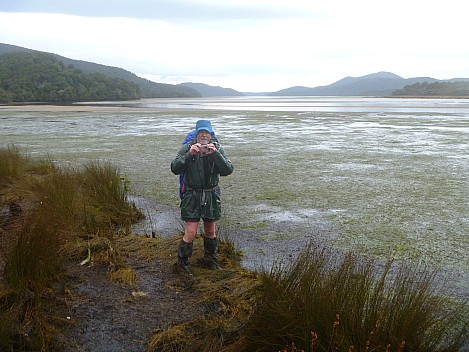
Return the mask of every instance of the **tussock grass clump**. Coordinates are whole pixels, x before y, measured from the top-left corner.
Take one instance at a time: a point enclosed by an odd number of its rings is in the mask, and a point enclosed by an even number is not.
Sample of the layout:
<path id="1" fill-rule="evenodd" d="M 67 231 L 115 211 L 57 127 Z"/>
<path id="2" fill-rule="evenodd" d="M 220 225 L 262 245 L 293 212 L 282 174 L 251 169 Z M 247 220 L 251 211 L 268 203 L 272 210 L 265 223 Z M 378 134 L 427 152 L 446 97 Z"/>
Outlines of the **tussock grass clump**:
<path id="1" fill-rule="evenodd" d="M 80 170 L 55 167 L 51 162 L 35 161 L 21 154 L 17 147 L 0 148 L 0 208 L 2 212 L 0 220 L 0 233 L 2 237 L 0 248 L 0 328 L 0 350 L 51 350 L 56 333 L 53 322 L 58 320 L 42 313 L 42 305 L 51 299 L 44 299 L 44 294 L 63 273 L 67 259 L 80 257 L 84 251 L 90 254 L 100 250 L 99 243 L 105 244 L 103 249 L 107 257 L 112 261 L 112 247 L 106 245 L 108 241 L 98 239 L 115 235 L 123 228 L 128 229 L 131 223 L 143 216 L 134 205 L 127 202 L 128 185 L 115 167 L 109 164 L 90 163 Z M 126 274 L 126 282 L 134 280 Z"/>
<path id="2" fill-rule="evenodd" d="M 45 218 L 47 222 L 58 229 L 74 231 L 78 228 L 84 220 L 83 213 L 83 207 L 86 201 L 80 189 L 80 185 L 77 181 L 77 174 L 72 170 L 65 170 L 54 168 L 48 174 L 37 180 L 33 191 L 36 198 L 36 202 L 34 210 L 36 212 L 34 221 L 40 221 Z"/>
<path id="3" fill-rule="evenodd" d="M 153 337 L 148 346 L 147 351 L 149 352 L 153 351 L 170 352 L 174 352 L 190 350 L 191 342 L 188 336 L 187 331 L 190 329 L 191 325 L 190 323 L 184 323 L 169 329 L 156 329 Z"/>
<path id="4" fill-rule="evenodd" d="M 11 187 L 13 183 L 21 180 L 23 187 L 27 181 L 23 179 L 35 173 L 36 175 L 48 173 L 54 166 L 48 158 L 41 160 L 37 160 L 30 158 L 30 156 L 21 152 L 19 148 L 14 145 L 10 145 L 4 148 L 0 148 L 0 189 L 4 191 L 6 187 Z"/>
<path id="5" fill-rule="evenodd" d="M 297 349 L 307 351 L 372 351 L 459 351 L 464 345 L 468 318 L 464 316 L 464 305 L 452 306 L 443 298 L 436 294 L 438 283 L 435 279 L 435 272 L 429 272 L 417 265 L 413 267 L 403 265 L 395 268 L 390 260 L 384 267 L 372 261 L 348 253 L 340 263 L 337 255 L 331 251 L 311 246 L 289 267 L 278 266 L 263 275 L 264 294 L 256 311 L 247 324 L 242 346 L 238 346 L 240 351 L 292 351 Z"/>
<path id="6" fill-rule="evenodd" d="M 6 263 L 4 271 L 5 279 L 9 286 L 20 291 L 28 290 L 39 293 L 45 287 L 53 280 L 60 269 L 63 256 L 60 243 L 63 239 L 54 231 L 54 227 L 45 221 L 41 221 L 33 222 L 29 219 L 19 229 L 16 235 L 17 241 Z"/>
<path id="7" fill-rule="evenodd" d="M 80 175 L 84 194 L 87 196 L 88 200 L 86 204 L 86 226 L 91 229 L 103 226 L 101 225 L 106 224 L 115 229 L 122 228 L 129 232 L 130 223 L 142 218 L 143 215 L 137 210 L 135 206 L 129 206 L 127 201 L 128 187 L 128 181 L 122 177 L 116 167 L 109 163 L 101 164 L 96 162 L 92 162 L 85 165 L 83 173 Z"/>
<path id="8" fill-rule="evenodd" d="M 111 271 L 109 278 L 112 282 L 125 286 L 129 286 L 134 285 L 137 281 L 137 275 L 133 269 L 129 268 L 122 267 L 115 270 Z"/>
<path id="9" fill-rule="evenodd" d="M 12 145 L 11 145 L 6 148 L 0 148 L 0 187 L 4 187 L 7 183 L 14 179 L 16 179 L 20 177 L 24 171 L 25 167 L 29 161 L 27 157 L 21 154 L 18 148 Z"/>

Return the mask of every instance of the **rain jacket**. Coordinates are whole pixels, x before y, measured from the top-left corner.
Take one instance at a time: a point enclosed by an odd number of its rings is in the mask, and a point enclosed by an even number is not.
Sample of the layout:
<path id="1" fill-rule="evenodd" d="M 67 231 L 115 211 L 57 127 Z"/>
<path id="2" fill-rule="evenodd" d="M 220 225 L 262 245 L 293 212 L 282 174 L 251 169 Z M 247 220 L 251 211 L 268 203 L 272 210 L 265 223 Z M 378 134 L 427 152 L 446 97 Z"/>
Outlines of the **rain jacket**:
<path id="1" fill-rule="evenodd" d="M 221 218 L 221 212 L 220 189 L 218 185 L 220 176 L 225 176 L 230 175 L 233 171 L 233 166 L 231 162 L 224 151 L 223 147 L 219 146 L 215 152 L 209 155 L 198 155 L 193 156 L 188 152 L 193 143 L 189 143 L 182 146 L 177 155 L 171 164 L 171 171 L 177 175 L 184 173 L 184 181 L 183 194 L 181 202 L 181 218 L 186 221 L 203 219 L 218 220 Z M 217 142 L 213 140 L 210 142 Z"/>

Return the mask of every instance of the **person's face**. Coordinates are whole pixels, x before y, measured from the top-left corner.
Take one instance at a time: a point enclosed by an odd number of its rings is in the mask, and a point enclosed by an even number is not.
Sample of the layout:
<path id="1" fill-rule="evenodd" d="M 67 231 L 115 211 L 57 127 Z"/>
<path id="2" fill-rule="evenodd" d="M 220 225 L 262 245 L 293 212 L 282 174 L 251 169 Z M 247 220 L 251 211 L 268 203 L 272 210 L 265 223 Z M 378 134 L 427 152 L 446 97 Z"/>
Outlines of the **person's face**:
<path id="1" fill-rule="evenodd" d="M 208 144 L 211 138 L 211 133 L 205 130 L 202 130 L 197 133 L 197 142 L 203 144 Z"/>

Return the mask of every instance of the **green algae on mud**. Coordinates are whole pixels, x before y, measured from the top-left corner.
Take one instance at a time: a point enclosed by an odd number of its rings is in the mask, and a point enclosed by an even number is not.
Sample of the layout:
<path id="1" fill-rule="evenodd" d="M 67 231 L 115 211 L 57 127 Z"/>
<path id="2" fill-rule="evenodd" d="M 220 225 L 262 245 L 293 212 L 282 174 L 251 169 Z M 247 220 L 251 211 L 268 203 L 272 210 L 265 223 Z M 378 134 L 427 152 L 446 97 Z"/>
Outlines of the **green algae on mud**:
<path id="1" fill-rule="evenodd" d="M 108 160 L 119 166 L 131 183 L 131 189 L 138 195 L 159 200 L 175 208 L 179 205 L 177 190 L 178 178 L 169 171 L 170 162 L 177 152 L 186 131 L 190 130 L 198 118 L 210 119 L 235 167 L 232 175 L 221 180 L 224 217 L 219 225 L 229 228 L 237 227 L 270 231 L 279 220 L 292 226 L 288 233 L 301 236 L 319 221 L 330 222 L 341 234 L 328 240 L 329 244 L 365 254 L 382 256 L 395 255 L 401 258 L 414 258 L 469 274 L 468 241 L 469 223 L 468 172 L 469 165 L 465 146 L 469 145 L 469 122 L 464 114 L 444 113 L 440 110 L 431 113 L 322 112 L 177 111 L 164 111 L 28 112 L 0 112 L 3 128 L 0 135 L 3 143 L 13 143 L 30 152 L 53 155 L 57 162 L 74 163 L 92 159 Z M 291 214 L 290 219 L 280 215 Z"/>

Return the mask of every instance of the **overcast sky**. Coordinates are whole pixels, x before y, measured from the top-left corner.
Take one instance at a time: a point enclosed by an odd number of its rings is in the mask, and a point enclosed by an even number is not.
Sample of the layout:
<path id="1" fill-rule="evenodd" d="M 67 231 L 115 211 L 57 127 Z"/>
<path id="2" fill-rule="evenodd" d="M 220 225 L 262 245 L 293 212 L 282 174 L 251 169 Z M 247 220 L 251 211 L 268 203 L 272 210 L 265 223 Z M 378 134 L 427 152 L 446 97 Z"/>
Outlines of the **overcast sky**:
<path id="1" fill-rule="evenodd" d="M 409 0 L 379 1 L 373 0 L 100 0 L 0 0 L 0 42 L 58 54 L 67 57 L 123 68 L 145 78 L 164 83 L 198 82 L 235 89 L 244 92 L 268 92 L 299 85 L 310 87 L 330 84 L 346 76 L 357 77 L 380 71 L 388 71 L 405 78 L 427 76 L 439 79 L 469 77 L 469 46 L 467 42 L 467 12 L 464 0 L 429 1 Z"/>

